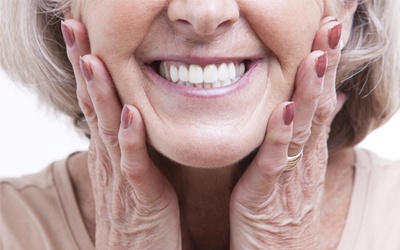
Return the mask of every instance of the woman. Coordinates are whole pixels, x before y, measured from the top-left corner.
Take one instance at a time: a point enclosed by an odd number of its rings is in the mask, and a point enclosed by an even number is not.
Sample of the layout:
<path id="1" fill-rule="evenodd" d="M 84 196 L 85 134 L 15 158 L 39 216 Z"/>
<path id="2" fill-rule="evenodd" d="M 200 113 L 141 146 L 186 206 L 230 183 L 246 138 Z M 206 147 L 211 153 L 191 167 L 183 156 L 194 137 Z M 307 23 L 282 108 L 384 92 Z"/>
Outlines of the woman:
<path id="1" fill-rule="evenodd" d="M 354 146 L 395 112 L 399 95 L 398 26 L 399 1 L 308 0 L 294 1 L 237 0 L 205 1 L 162 0 L 148 1 L 41 1 L 29 3 L 1 2 L 7 34 L 2 35 L 2 48 L 17 48 L 2 50 L 1 65 L 16 81 L 37 83 L 34 87 L 44 99 L 57 109 L 71 116 L 79 128 L 91 138 L 88 152 L 77 153 L 34 176 L 2 181 L 1 245 L 6 249 L 113 249 L 399 249 L 400 241 L 397 236 L 400 230 L 400 203 L 393 198 L 400 176 L 399 163 L 388 163 L 368 152 L 354 150 Z M 390 192 L 382 199 L 382 192 Z"/>

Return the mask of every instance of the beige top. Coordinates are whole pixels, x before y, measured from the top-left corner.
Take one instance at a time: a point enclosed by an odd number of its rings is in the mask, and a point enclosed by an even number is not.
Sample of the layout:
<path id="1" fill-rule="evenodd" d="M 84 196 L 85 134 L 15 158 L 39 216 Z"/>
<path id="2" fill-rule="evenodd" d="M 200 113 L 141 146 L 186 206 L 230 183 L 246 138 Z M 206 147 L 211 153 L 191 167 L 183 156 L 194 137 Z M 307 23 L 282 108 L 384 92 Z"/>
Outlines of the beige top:
<path id="1" fill-rule="evenodd" d="M 91 241 L 81 216 L 74 194 L 71 182 L 67 171 L 66 160 L 52 164 L 40 173 L 15 179 L 9 178 L 0 181 L 0 250 L 17 250 L 21 249 L 38 250 L 73 250 L 77 249 L 88 250 L 94 249 L 94 245 Z M 355 179 L 349 214 L 338 250 L 382 250 L 389 250 L 400 249 L 400 201 L 398 193 L 400 189 L 400 162 L 389 162 L 380 158 L 374 154 L 365 150 L 358 149 L 356 154 Z"/>

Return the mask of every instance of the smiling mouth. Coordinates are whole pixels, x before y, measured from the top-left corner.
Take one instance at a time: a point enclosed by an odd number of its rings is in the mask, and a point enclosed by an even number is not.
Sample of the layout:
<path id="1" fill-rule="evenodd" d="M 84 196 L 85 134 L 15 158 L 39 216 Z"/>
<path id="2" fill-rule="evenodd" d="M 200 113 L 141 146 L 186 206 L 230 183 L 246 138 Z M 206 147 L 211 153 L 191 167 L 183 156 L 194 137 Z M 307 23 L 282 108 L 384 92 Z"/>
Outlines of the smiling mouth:
<path id="1" fill-rule="evenodd" d="M 248 66 L 248 60 L 237 62 L 225 62 L 217 64 L 200 65 L 196 64 L 187 64 L 182 62 L 170 61 L 157 61 L 152 63 L 151 66 L 154 70 L 157 73 L 162 77 L 172 83 L 183 86 L 199 88 L 219 88 L 229 86 L 236 82 L 246 73 Z"/>

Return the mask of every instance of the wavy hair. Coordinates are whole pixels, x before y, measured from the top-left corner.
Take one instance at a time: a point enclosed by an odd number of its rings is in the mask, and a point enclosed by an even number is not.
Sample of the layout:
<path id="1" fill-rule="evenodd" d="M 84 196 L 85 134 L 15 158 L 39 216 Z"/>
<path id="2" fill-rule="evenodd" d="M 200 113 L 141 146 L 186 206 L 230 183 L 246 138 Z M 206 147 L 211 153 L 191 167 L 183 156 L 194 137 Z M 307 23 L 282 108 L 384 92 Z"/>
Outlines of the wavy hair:
<path id="1" fill-rule="evenodd" d="M 360 0 L 354 17 L 351 35 L 348 43 L 343 51 L 337 74 L 337 89 L 347 94 L 349 98 L 343 108 L 332 122 L 329 144 L 330 149 L 335 149 L 352 146 L 363 140 L 368 133 L 382 125 L 399 109 L 400 101 L 400 20 L 399 16 L 400 10 L 400 0 Z"/>

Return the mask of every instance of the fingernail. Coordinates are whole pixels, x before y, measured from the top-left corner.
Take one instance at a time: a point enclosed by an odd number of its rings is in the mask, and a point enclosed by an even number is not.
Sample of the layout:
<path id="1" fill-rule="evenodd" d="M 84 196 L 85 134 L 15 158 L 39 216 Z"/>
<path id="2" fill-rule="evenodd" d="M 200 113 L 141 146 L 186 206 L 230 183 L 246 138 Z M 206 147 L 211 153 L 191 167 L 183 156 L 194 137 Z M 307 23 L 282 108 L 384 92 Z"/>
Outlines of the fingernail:
<path id="1" fill-rule="evenodd" d="M 64 21 L 61 21 L 61 28 L 63 36 L 65 42 L 68 47 L 72 47 L 75 43 L 75 36 L 73 31 L 70 27 L 66 25 Z"/>
<path id="2" fill-rule="evenodd" d="M 323 55 L 319 56 L 316 60 L 315 68 L 318 78 L 322 78 L 325 74 L 326 69 L 327 65 L 327 56 L 326 51 Z"/>
<path id="3" fill-rule="evenodd" d="M 332 49 L 336 49 L 338 45 L 341 38 L 342 30 L 342 23 L 340 23 L 338 24 L 329 30 L 328 35 L 329 36 L 328 39 L 329 47 Z"/>
<path id="4" fill-rule="evenodd" d="M 288 104 L 287 104 L 284 111 L 283 120 L 284 120 L 284 124 L 288 126 L 293 122 L 294 117 L 295 107 L 293 102 L 292 102 Z"/>
<path id="5" fill-rule="evenodd" d="M 93 78 L 93 72 L 90 64 L 83 59 L 83 57 L 80 57 L 80 65 L 81 71 L 87 82 L 90 82 Z"/>
<path id="6" fill-rule="evenodd" d="M 132 122 L 133 118 L 132 112 L 130 111 L 129 107 L 125 104 L 122 111 L 121 116 L 121 126 L 124 130 L 125 129 L 129 128 Z"/>

